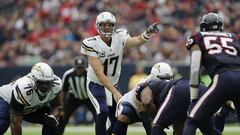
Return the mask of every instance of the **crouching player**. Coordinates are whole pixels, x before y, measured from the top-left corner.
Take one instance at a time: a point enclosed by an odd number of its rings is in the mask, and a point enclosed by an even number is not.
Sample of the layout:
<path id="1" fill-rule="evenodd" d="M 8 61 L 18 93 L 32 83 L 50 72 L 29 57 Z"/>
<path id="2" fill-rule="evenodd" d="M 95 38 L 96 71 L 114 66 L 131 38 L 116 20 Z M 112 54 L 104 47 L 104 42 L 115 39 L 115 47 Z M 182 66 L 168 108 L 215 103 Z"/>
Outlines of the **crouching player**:
<path id="1" fill-rule="evenodd" d="M 9 84 L 0 87 L 0 133 L 1 135 L 5 133 L 10 125 L 11 135 L 22 135 L 22 129 L 21 124 L 23 119 L 28 122 L 42 124 L 43 126 L 42 131 L 42 135 L 55 135 L 57 130 L 58 122 L 58 117 L 61 113 L 60 102 L 59 104 L 58 96 L 61 91 L 62 87 L 62 83 L 60 78 L 55 75 L 52 69 L 48 64 L 44 63 L 36 63 L 32 68 L 30 73 Z"/>
<path id="2" fill-rule="evenodd" d="M 190 104 L 190 99 L 189 80 L 187 79 L 180 79 L 176 80 L 167 81 L 161 80 L 150 80 L 148 83 L 148 87 L 144 88 L 142 91 L 142 93 L 146 91 L 162 91 L 161 94 L 156 96 L 157 103 L 159 107 L 155 117 L 153 120 L 152 124 L 152 128 L 151 135 L 166 135 L 166 133 L 164 129 L 173 124 L 174 133 L 172 134 L 177 135 L 182 135 L 183 128 L 185 119 L 186 119 L 188 107 Z M 146 111 L 156 110 L 157 106 L 154 106 L 155 102 L 147 99 L 143 96 L 141 96 L 141 100 Z M 199 88 L 199 92 L 200 94 L 206 91 L 206 87 L 202 84 L 200 84 Z M 213 121 L 210 119 L 206 119 L 205 123 L 201 124 L 201 126 L 206 126 L 209 124 L 213 124 Z M 200 129 L 204 134 L 208 131 L 203 131 Z M 152 94 L 154 98 L 155 93 L 152 93 Z"/>
<path id="3" fill-rule="evenodd" d="M 125 94 L 119 101 L 117 107 L 116 116 L 117 114 L 117 121 L 114 126 L 113 133 L 113 135 L 126 135 L 127 131 L 128 125 L 137 122 L 142 122 L 144 127 L 147 134 L 150 135 L 151 129 L 151 119 L 150 115 L 145 114 L 142 109 L 142 104 L 140 99 L 136 95 L 138 95 L 140 90 L 144 88 L 150 79 L 152 79 L 171 80 L 173 77 L 173 73 L 171 68 L 167 63 L 161 62 L 154 65 L 151 70 L 151 74 L 145 79 L 141 80 L 134 89 Z M 148 95 L 152 92 L 147 93 L 143 92 L 140 95 L 143 97 L 147 97 L 151 100 L 153 101 L 155 96 L 155 94 L 153 98 L 153 95 Z M 154 91 L 154 94 L 160 93 L 158 91 Z"/>

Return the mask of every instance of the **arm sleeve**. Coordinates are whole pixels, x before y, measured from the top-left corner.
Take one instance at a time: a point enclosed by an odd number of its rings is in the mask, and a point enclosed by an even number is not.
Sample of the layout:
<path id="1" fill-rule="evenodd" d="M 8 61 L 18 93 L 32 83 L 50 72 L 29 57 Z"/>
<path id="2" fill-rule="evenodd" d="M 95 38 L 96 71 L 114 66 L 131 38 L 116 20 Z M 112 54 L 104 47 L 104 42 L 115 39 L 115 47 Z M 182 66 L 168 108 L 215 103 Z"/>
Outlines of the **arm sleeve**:
<path id="1" fill-rule="evenodd" d="M 16 85 L 15 89 L 13 90 L 12 97 L 13 98 L 19 103 L 25 106 L 29 106 L 30 105 L 28 101 L 27 96 L 25 89 L 22 88 L 21 84 L 19 85 L 20 84 Z"/>

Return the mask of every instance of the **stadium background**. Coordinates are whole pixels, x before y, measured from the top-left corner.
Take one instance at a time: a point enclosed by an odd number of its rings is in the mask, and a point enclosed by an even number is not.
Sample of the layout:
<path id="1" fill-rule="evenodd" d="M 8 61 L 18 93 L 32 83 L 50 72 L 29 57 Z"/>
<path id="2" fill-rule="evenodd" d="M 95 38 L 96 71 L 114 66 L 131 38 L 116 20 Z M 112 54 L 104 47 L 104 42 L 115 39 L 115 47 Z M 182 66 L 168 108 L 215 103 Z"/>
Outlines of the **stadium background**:
<path id="1" fill-rule="evenodd" d="M 96 34 L 95 25 L 95 19 L 98 13 L 106 10 L 111 12 L 117 17 L 117 27 L 127 29 L 132 36 L 139 34 L 144 31 L 149 24 L 158 21 L 163 25 L 164 29 L 149 42 L 139 48 L 124 49 L 123 69 L 120 81 L 120 87 L 125 93 L 127 90 L 127 85 L 129 77 L 134 74 L 136 65 L 140 65 L 144 68 L 146 73 L 149 73 L 150 67 L 155 63 L 161 61 L 167 62 L 176 68 L 176 71 L 183 76 L 188 76 L 189 55 L 185 48 L 185 42 L 188 35 L 196 30 L 200 17 L 205 13 L 211 11 L 217 12 L 222 15 L 225 21 L 225 30 L 231 32 L 239 33 L 240 29 L 240 0 L 38 0 L 9 0 L 0 2 L 0 86 L 28 72 L 31 65 L 39 61 L 44 61 L 53 66 L 56 73 L 61 77 L 64 71 L 72 65 L 72 59 L 76 56 L 80 55 L 80 43 L 82 39 Z M 85 110 L 79 110 L 79 117 L 86 119 Z M 233 116 L 228 118 L 229 121 L 235 121 Z"/>

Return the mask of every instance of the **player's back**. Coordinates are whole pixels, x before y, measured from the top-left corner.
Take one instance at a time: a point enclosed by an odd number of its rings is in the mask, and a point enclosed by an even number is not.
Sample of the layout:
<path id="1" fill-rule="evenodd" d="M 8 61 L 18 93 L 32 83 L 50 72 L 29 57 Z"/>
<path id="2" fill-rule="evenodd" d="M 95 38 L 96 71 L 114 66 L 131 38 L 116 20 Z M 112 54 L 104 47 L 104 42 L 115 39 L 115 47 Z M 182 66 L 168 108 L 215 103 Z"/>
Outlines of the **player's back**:
<path id="1" fill-rule="evenodd" d="M 190 101 L 190 95 L 189 84 L 189 80 L 184 78 L 180 78 L 182 79 L 173 80 L 169 81 L 170 80 L 150 80 L 148 85 L 150 88 L 153 94 L 153 98 L 154 104 L 158 107 L 160 106 L 165 99 L 170 90 L 173 89 L 175 91 L 179 91 L 176 93 L 179 93 L 178 96 L 180 99 L 181 100 L 183 99 L 187 101 Z M 199 92 L 200 94 L 206 91 L 206 87 L 204 85 L 200 84 L 199 88 Z M 187 105 L 188 107 L 188 104 Z"/>
<path id="2" fill-rule="evenodd" d="M 151 79 L 148 81 L 148 85 L 151 91 L 152 91 L 154 105 L 155 104 L 158 108 L 159 106 L 165 98 L 165 97 L 167 93 L 170 89 L 174 83 L 174 81 L 165 80 L 155 79 Z"/>
<path id="3" fill-rule="evenodd" d="M 199 32 L 195 33 L 188 39 L 187 48 L 191 46 L 192 45 L 197 44 L 200 48 L 202 52 L 202 62 L 205 67 L 210 75 L 211 76 L 212 76 L 217 73 L 227 70 L 238 69 L 240 68 L 240 49 L 239 40 L 237 36 L 235 34 L 231 33 L 227 33 L 216 31 L 212 32 Z"/>

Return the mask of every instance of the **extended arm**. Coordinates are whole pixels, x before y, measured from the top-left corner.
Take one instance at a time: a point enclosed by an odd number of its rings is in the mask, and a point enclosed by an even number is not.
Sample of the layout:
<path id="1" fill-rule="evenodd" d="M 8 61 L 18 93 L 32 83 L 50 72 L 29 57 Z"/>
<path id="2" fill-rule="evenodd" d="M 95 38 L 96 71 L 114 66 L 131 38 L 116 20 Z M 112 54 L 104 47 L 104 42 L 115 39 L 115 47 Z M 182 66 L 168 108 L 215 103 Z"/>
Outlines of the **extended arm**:
<path id="1" fill-rule="evenodd" d="M 22 117 L 23 113 L 24 106 L 18 102 L 16 100 L 13 96 L 10 103 L 11 108 L 10 109 L 10 124 L 11 134 L 14 135 L 22 135 L 22 129 L 21 127 L 23 116 Z"/>
<path id="2" fill-rule="evenodd" d="M 106 88 L 113 94 L 114 98 L 116 101 L 117 103 L 118 101 L 121 97 L 122 96 L 119 91 L 115 88 L 108 78 L 104 73 L 103 67 L 100 61 L 97 57 L 88 56 L 88 59 L 89 63 L 93 69 L 98 79 L 102 84 L 105 88 Z"/>
<path id="3" fill-rule="evenodd" d="M 22 118 L 23 118 L 21 113 L 18 112 L 12 109 L 10 111 L 10 124 L 11 134 L 14 135 L 22 135 L 22 130 L 21 126 L 22 122 Z"/>
<path id="4" fill-rule="evenodd" d="M 158 21 L 157 23 L 155 23 L 148 27 L 148 29 L 140 35 L 135 37 L 129 37 L 126 42 L 126 46 L 131 47 L 138 46 L 144 43 L 150 39 L 153 34 L 158 32 L 162 30 L 162 28 L 160 24 L 159 23 Z"/>
<path id="5" fill-rule="evenodd" d="M 190 88 L 190 95 L 191 101 L 196 100 L 198 96 L 199 79 L 200 68 L 201 62 L 201 54 L 202 54 L 200 49 L 197 45 L 193 45 L 193 47 L 191 49 L 191 57 L 190 74 L 190 83 L 189 81 Z"/>

